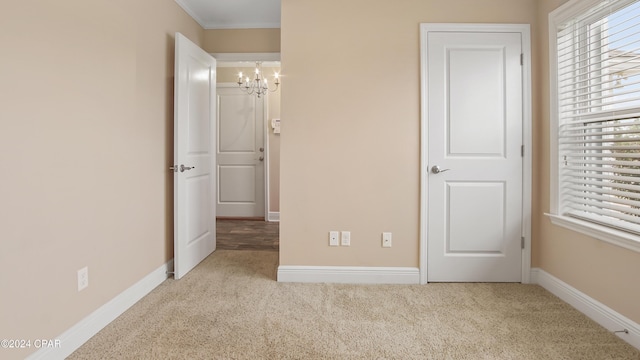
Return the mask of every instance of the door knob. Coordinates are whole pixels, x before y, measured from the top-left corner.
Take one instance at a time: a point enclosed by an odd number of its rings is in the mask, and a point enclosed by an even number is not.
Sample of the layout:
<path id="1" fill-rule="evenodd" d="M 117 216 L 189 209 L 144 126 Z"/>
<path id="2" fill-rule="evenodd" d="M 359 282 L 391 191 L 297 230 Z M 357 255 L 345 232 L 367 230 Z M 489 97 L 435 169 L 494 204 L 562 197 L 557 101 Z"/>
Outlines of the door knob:
<path id="1" fill-rule="evenodd" d="M 196 166 L 190 167 L 184 166 L 182 163 L 180 166 L 180 172 L 185 172 L 183 171 L 194 169 L 195 167 Z"/>
<path id="2" fill-rule="evenodd" d="M 261 155 L 259 158 L 260 161 L 263 161 L 264 159 L 263 155 L 262 157 Z"/>
<path id="3" fill-rule="evenodd" d="M 442 169 L 438 166 L 436 165 L 432 167 L 431 170 L 432 173 L 437 174 L 443 172 L 451 170 L 449 169 Z"/>
<path id="4" fill-rule="evenodd" d="M 260 152 L 264 152 L 264 148 L 262 147 L 260 148 L 259 149 Z"/>

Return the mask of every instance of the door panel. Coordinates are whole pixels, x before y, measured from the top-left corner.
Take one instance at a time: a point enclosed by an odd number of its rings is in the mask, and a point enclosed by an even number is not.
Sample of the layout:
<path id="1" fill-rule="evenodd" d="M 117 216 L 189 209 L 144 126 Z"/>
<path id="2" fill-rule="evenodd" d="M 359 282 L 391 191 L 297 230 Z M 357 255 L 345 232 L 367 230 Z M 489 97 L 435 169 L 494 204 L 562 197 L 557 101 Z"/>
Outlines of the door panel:
<path id="1" fill-rule="evenodd" d="M 521 35 L 515 33 L 429 32 L 427 52 L 428 122 L 428 167 L 439 166 L 442 172 L 429 172 L 427 203 L 428 281 L 521 281 L 522 187 L 522 71 L 520 63 Z"/>
<path id="2" fill-rule="evenodd" d="M 217 215 L 223 217 L 265 217 L 265 170 L 264 131 L 265 121 L 264 98 L 258 98 L 254 95 L 248 95 L 236 87 L 218 87 L 217 99 L 218 109 L 218 139 L 217 158 L 218 164 Z"/>
<path id="3" fill-rule="evenodd" d="M 256 153 L 256 104 L 257 100 L 255 96 L 247 95 L 238 90 L 226 88 L 220 90 L 218 94 L 219 104 L 219 126 L 220 130 L 219 135 L 219 153 Z"/>
<path id="4" fill-rule="evenodd" d="M 478 48 L 449 48 L 447 67 L 446 71 L 449 76 L 448 93 L 447 97 L 449 113 L 449 155 L 478 156 L 503 155 L 505 138 L 504 90 L 504 47 L 484 47 Z"/>
<path id="5" fill-rule="evenodd" d="M 215 250 L 216 241 L 214 192 L 215 186 L 215 140 L 213 124 L 215 113 L 215 102 L 216 64 L 215 59 L 194 44 L 181 34 L 176 33 L 174 121 L 174 278 L 179 279 Z"/>
<path id="6" fill-rule="evenodd" d="M 219 180 L 221 189 L 225 190 L 220 192 L 220 196 L 219 203 L 242 202 L 248 203 L 256 201 L 255 186 L 255 166 L 220 166 L 220 175 Z"/>
<path id="7" fill-rule="evenodd" d="M 204 175 L 199 176 L 191 176 L 186 179 L 187 202 L 193 211 L 189 212 L 187 227 L 187 246 L 190 246 L 192 243 L 200 241 L 210 235 L 210 219 L 212 215 L 209 199 L 211 195 L 210 190 L 210 176 Z"/>
<path id="8" fill-rule="evenodd" d="M 447 194 L 446 198 L 449 218 L 446 231 L 447 245 L 445 251 L 446 255 L 461 254 L 476 254 L 481 255 L 490 254 L 504 254 L 504 244 L 501 240 L 504 236 L 504 218 L 505 182 L 492 182 L 447 182 Z"/>

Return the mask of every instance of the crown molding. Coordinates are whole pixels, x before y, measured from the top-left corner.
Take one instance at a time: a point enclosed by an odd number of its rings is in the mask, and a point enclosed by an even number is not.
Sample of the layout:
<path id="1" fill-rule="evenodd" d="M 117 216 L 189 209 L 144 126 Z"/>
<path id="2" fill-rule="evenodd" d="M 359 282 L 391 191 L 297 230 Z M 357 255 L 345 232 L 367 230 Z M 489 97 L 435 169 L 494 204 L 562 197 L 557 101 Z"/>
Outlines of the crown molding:
<path id="1" fill-rule="evenodd" d="M 230 22 L 226 23 L 214 22 L 207 22 L 193 9 L 188 4 L 186 0 L 175 0 L 175 2 L 205 30 L 213 30 L 236 29 L 261 29 L 281 28 L 281 22 L 261 22 L 257 23 L 253 22 Z"/>

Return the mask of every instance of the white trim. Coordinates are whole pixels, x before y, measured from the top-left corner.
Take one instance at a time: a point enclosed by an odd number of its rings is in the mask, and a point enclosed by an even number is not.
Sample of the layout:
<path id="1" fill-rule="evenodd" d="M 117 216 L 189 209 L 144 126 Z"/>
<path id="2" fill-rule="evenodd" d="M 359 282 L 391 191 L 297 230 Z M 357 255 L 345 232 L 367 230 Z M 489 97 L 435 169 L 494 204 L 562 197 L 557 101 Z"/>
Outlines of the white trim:
<path id="1" fill-rule="evenodd" d="M 640 325 L 585 294 L 559 279 L 543 270 L 538 268 L 531 269 L 532 282 L 538 284 L 575 308 L 605 328 L 609 331 L 617 331 L 625 329 L 629 331 L 629 334 L 621 333 L 616 333 L 616 335 L 636 348 L 640 350 Z"/>
<path id="2" fill-rule="evenodd" d="M 403 267 L 368 267 L 346 266 L 296 266 L 282 265 L 278 267 L 277 282 L 284 282 L 323 283 L 342 283 L 365 284 L 418 284 L 420 280 L 419 268 Z"/>
<path id="3" fill-rule="evenodd" d="M 600 225 L 570 217 L 545 213 L 549 218 L 553 224 L 584 234 L 605 242 L 622 247 L 629 250 L 640 252 L 640 242 L 637 235 Z"/>
<path id="4" fill-rule="evenodd" d="M 420 79 L 421 83 L 420 130 L 420 206 L 419 218 L 420 216 L 419 254 L 420 284 L 426 284 L 428 279 L 427 268 L 428 251 L 427 246 L 427 222 L 428 214 L 427 197 L 428 185 L 427 181 L 428 177 L 428 166 L 427 162 L 428 156 L 428 124 L 427 120 L 428 116 L 427 105 L 428 101 L 427 68 L 426 60 L 428 55 L 427 50 L 427 33 L 431 26 L 436 24 L 428 24 L 420 23 Z"/>
<path id="5" fill-rule="evenodd" d="M 269 141 L 269 92 L 264 96 L 264 135 L 264 191 L 264 220 L 269 222 L 269 209 L 271 209 L 271 183 L 270 179 L 271 175 L 271 156 L 269 150 L 271 148 L 271 144 Z"/>
<path id="6" fill-rule="evenodd" d="M 555 43 L 557 33 L 556 29 L 558 24 L 560 24 L 571 18 L 577 14 L 581 13 L 591 8 L 603 0 L 571 0 L 557 8 L 549 14 L 549 25 L 551 30 L 553 24 L 553 32 L 549 32 L 550 39 L 552 39 L 555 41 L 550 42 L 550 45 Z M 554 20 L 553 22 L 550 20 Z"/>
<path id="7" fill-rule="evenodd" d="M 263 23 L 243 23 L 221 24 L 213 22 L 208 22 L 201 26 L 206 30 L 227 29 L 266 29 L 281 28 L 281 22 L 273 23 L 269 22 Z"/>
<path id="8" fill-rule="evenodd" d="M 205 28 L 205 23 L 196 12 L 191 9 L 187 4 L 185 0 L 175 0 L 176 3 L 192 18 L 202 27 Z"/>
<path id="9" fill-rule="evenodd" d="M 427 33 L 434 31 L 500 32 L 520 33 L 522 38 L 522 50 L 524 58 L 522 81 L 523 91 L 523 137 L 522 141 L 525 148 L 523 162 L 522 207 L 523 205 L 522 234 L 525 238 L 525 247 L 522 251 L 521 283 L 530 283 L 531 253 L 531 211 L 532 177 L 532 131 L 531 76 L 531 37 L 529 24 L 457 24 L 435 23 L 420 23 L 421 81 L 421 141 L 420 218 L 420 244 L 419 248 L 420 274 L 420 284 L 426 284 L 428 279 L 427 268 L 427 223 L 428 209 L 427 205 L 428 173 L 428 134 L 427 111 L 428 90 L 426 80 L 427 69 L 426 65 L 427 53 Z"/>
<path id="10" fill-rule="evenodd" d="M 427 181 L 428 177 L 428 166 L 427 162 L 428 156 L 428 124 L 427 120 L 428 116 L 427 106 L 428 100 L 427 72 L 428 70 L 426 60 L 428 55 L 427 48 L 427 33 L 429 29 L 428 25 L 436 25 L 420 23 L 420 79 L 421 83 L 420 130 L 420 207 L 419 218 L 420 216 L 419 254 L 420 284 L 426 284 L 428 279 L 427 268 L 428 249 L 427 248 L 427 222 L 428 214 L 427 197 L 428 185 Z"/>
<path id="11" fill-rule="evenodd" d="M 169 277 L 168 272 L 173 270 L 173 258 L 149 274 L 105 304 L 63 333 L 55 338 L 61 341 L 61 348 L 43 348 L 27 357 L 27 359 L 64 359 L 76 350 L 92 337 L 141 299 L 152 291 Z"/>
<path id="12" fill-rule="evenodd" d="M 268 124 L 269 120 L 269 93 L 267 92 L 263 99 L 263 117 L 262 128 L 264 153 L 263 165 L 264 163 L 263 173 L 264 181 L 263 185 L 264 197 L 264 206 L 263 217 L 267 220 L 270 207 L 269 174 L 270 159 L 269 144 L 269 128 Z M 234 86 L 238 86 L 235 83 Z"/>
<path id="13" fill-rule="evenodd" d="M 525 240 L 524 248 L 522 252 L 522 275 L 521 282 L 527 284 L 531 282 L 530 278 L 531 270 L 531 244 L 532 190 L 532 155 L 533 151 L 532 138 L 532 110 L 531 51 L 530 24 L 517 26 L 521 29 L 522 43 L 522 49 L 524 60 L 522 77 L 523 91 L 523 135 L 524 155 L 523 159 L 522 216 L 522 229 Z"/>
<path id="14" fill-rule="evenodd" d="M 268 217 L 267 221 L 272 222 L 279 222 L 280 220 L 280 212 L 273 212 L 269 211 L 268 213 Z"/>
<path id="15" fill-rule="evenodd" d="M 550 95 L 549 104 L 550 113 L 549 116 L 550 121 L 549 140 L 549 157 L 550 167 L 549 171 L 550 187 L 550 211 L 553 213 L 558 213 L 558 176 L 559 172 L 558 168 L 559 164 L 558 153 L 558 113 L 553 109 L 558 109 L 557 69 L 557 34 L 556 29 L 558 25 L 555 21 L 559 19 L 554 18 L 554 14 L 561 12 L 565 8 L 573 2 L 569 2 L 549 14 L 549 30 L 548 34 L 549 52 L 549 77 L 550 75 L 549 90 Z"/>
<path id="16" fill-rule="evenodd" d="M 206 22 L 199 16 L 197 12 L 191 9 L 186 0 L 175 0 L 175 2 L 205 30 L 218 29 L 251 29 L 274 28 L 281 28 L 281 22 L 263 22 L 257 23 L 253 22 L 243 23 L 236 23 L 222 24 L 215 22 Z"/>
<path id="17" fill-rule="evenodd" d="M 274 52 L 270 53 L 211 53 L 212 56 L 215 57 L 218 62 L 254 62 L 259 61 L 263 62 L 263 66 L 267 66 L 269 62 L 277 62 L 277 64 L 270 64 L 270 66 L 280 66 L 281 56 L 280 52 Z"/>
<path id="18" fill-rule="evenodd" d="M 256 61 L 221 61 L 223 62 L 218 62 L 217 67 L 220 68 L 255 68 L 256 64 Z M 277 61 L 269 61 L 267 62 L 261 62 L 262 68 L 277 68 L 281 67 L 281 63 Z"/>

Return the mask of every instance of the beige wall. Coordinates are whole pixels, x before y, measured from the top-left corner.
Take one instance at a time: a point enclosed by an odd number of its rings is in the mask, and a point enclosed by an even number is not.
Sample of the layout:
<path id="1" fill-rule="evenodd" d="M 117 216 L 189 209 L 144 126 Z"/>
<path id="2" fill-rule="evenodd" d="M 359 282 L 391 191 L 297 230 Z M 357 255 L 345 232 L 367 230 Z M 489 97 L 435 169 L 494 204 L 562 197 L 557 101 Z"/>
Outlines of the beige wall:
<path id="1" fill-rule="evenodd" d="M 268 93 L 268 111 L 265 125 L 268 136 L 269 162 L 269 192 L 270 202 L 268 211 L 273 212 L 279 212 L 279 198 L 280 146 L 280 135 L 274 133 L 271 127 L 271 119 L 276 118 L 280 118 L 280 87 L 276 91 Z M 252 74 L 256 68 L 236 67 L 218 67 L 217 72 L 217 83 L 233 83 L 237 82 L 239 72 L 246 74 Z M 270 81 L 276 73 L 280 73 L 280 67 L 264 67 L 263 71 Z"/>
<path id="2" fill-rule="evenodd" d="M 532 25 L 533 75 L 533 141 L 534 145 L 533 194 L 533 266 L 541 268 L 635 321 L 640 323 L 640 287 L 636 286 L 640 268 L 640 255 L 551 225 L 543 213 L 549 211 L 548 88 L 547 15 L 564 1 L 557 0 L 440 0 L 434 1 L 406 0 L 401 2 L 377 0 L 282 0 L 282 69 L 287 81 L 282 90 L 281 219 L 280 265 L 419 266 L 419 131 L 420 115 L 419 22 L 524 23 Z M 352 246 L 332 248 L 327 245 L 328 230 L 351 230 Z M 394 246 L 390 249 L 380 248 L 380 234 L 383 230 L 394 233 Z"/>
<path id="3" fill-rule="evenodd" d="M 420 96 L 420 65 L 419 24 L 423 22 L 483 22 L 536 24 L 536 0 L 440 0 L 432 1 L 414 0 L 392 1 L 376 0 L 282 0 L 282 70 L 286 78 L 282 91 L 281 188 L 281 229 L 280 265 L 398 266 L 415 267 L 419 266 Z M 351 230 L 351 247 L 328 247 L 329 230 Z M 393 248 L 381 248 L 382 231 L 393 232 Z"/>
<path id="4" fill-rule="evenodd" d="M 0 339 L 53 339 L 173 257 L 172 214 L 172 178 L 167 169 L 172 159 L 174 33 L 178 30 L 197 43 L 203 42 L 204 32 L 173 0 L 67 0 L 63 1 L 30 0 L 0 2 L 0 37 L 3 51 L 0 59 L 0 157 L 3 167 L 0 191 L 0 263 L 3 267 L 0 277 Z M 76 271 L 85 266 L 89 267 L 89 287 L 81 292 L 77 291 Z M 0 350 L 0 358 L 24 358 L 29 351 Z"/>
<path id="5" fill-rule="evenodd" d="M 539 7 L 540 29 L 540 77 L 542 81 L 540 106 L 542 115 L 537 132 L 536 144 L 538 157 L 537 170 L 539 185 L 534 197 L 539 199 L 535 212 L 534 225 L 535 232 L 534 265 L 541 268 L 634 321 L 640 324 L 640 284 L 638 279 L 640 275 L 640 253 L 627 250 L 551 224 L 549 220 L 543 213 L 550 211 L 549 196 L 549 129 L 548 40 L 548 14 L 566 0 L 547 0 L 541 2 Z"/>
<path id="6" fill-rule="evenodd" d="M 211 53 L 263 53 L 280 52 L 280 29 L 226 29 L 222 30 L 205 30 L 204 36 L 203 49 Z"/>

